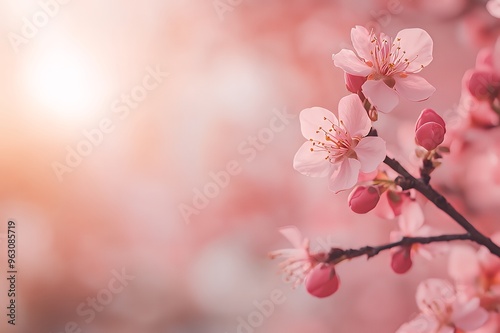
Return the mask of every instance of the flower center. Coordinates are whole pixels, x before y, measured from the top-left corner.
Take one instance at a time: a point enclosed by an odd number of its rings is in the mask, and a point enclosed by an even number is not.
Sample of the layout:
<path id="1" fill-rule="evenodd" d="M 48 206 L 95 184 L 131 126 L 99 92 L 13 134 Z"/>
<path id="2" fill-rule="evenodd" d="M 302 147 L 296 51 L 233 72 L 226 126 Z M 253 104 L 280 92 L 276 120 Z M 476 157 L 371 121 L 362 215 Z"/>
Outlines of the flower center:
<path id="1" fill-rule="evenodd" d="M 312 143 L 311 152 L 325 152 L 326 154 L 325 159 L 330 161 L 331 163 L 335 164 L 346 158 L 358 158 L 354 149 L 362 138 L 352 138 L 349 134 L 343 122 L 341 121 L 337 124 L 335 124 L 325 117 L 324 119 L 332 124 L 330 127 L 325 129 L 321 125 L 315 133 L 324 133 L 324 141 L 320 140 L 309 139 Z"/>
<path id="2" fill-rule="evenodd" d="M 418 55 L 416 55 L 413 59 L 409 59 L 406 55 L 406 51 L 401 49 L 401 38 L 397 38 L 394 42 L 392 38 L 382 37 L 384 36 L 377 37 L 372 32 L 371 37 L 372 50 L 370 52 L 372 57 L 372 61 L 365 61 L 369 66 L 373 67 L 374 71 L 371 75 L 368 76 L 368 79 L 378 80 L 382 79 L 390 88 L 394 87 L 395 81 L 391 76 L 396 74 L 405 75 L 408 73 L 418 73 L 424 66 L 422 65 L 416 70 L 409 72 L 407 70 L 408 66 L 415 60 L 417 59 Z"/>

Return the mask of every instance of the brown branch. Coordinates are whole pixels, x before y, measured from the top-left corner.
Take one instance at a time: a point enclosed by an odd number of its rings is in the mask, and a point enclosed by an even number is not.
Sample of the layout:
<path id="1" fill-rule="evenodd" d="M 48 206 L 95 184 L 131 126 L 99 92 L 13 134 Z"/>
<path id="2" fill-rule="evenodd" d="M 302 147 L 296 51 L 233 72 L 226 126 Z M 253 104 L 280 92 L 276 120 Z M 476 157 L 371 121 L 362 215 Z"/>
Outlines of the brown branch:
<path id="1" fill-rule="evenodd" d="M 414 244 L 426 244 L 438 242 L 446 242 L 458 240 L 473 240 L 471 235 L 467 233 L 464 234 L 454 234 L 425 237 L 403 237 L 400 241 L 378 246 L 367 246 L 357 249 L 348 249 L 344 250 L 335 248 L 330 251 L 326 260 L 326 263 L 331 263 L 335 264 L 343 260 L 350 259 L 366 255 L 368 259 L 384 251 L 396 247 L 401 247 L 410 246 Z"/>
<path id="2" fill-rule="evenodd" d="M 500 248 L 489 238 L 484 235 L 479 231 L 462 215 L 439 193 L 423 181 L 412 176 L 399 162 L 392 158 L 386 157 L 384 163 L 402 176 L 396 177 L 396 184 L 405 190 L 413 188 L 422 194 L 435 205 L 440 209 L 447 214 L 461 226 L 470 234 L 470 240 L 475 242 L 488 248 L 490 252 L 500 257 Z"/>

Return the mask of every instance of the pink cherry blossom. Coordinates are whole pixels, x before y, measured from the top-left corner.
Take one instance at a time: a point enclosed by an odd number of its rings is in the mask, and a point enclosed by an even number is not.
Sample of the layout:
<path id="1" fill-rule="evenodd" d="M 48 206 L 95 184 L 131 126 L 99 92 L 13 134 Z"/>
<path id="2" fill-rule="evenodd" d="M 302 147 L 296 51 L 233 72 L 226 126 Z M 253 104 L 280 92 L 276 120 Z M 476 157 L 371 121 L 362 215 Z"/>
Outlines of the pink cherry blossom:
<path id="1" fill-rule="evenodd" d="M 486 7 L 489 13 L 493 16 L 497 18 L 500 18 L 500 0 L 490 0 L 486 5 Z"/>
<path id="2" fill-rule="evenodd" d="M 402 212 L 398 219 L 399 230 L 391 232 L 390 237 L 391 241 L 395 242 L 400 240 L 404 237 L 429 237 L 432 233 L 432 228 L 424 224 L 424 215 L 420 206 L 415 200 L 407 200 L 402 207 Z M 411 258 L 417 253 L 425 258 L 430 260 L 437 254 L 447 248 L 445 245 L 435 243 L 433 244 L 427 244 L 423 245 L 417 243 L 408 248 L 396 248 L 392 249 L 391 266 L 396 273 L 405 273 L 411 266 Z"/>
<path id="3" fill-rule="evenodd" d="M 329 188 L 336 192 L 351 188 L 356 184 L 360 172 L 373 172 L 385 158 L 386 150 L 385 141 L 378 137 L 366 137 L 371 128 L 371 122 L 360 100 L 357 95 L 352 94 L 342 98 L 339 103 L 339 119 L 330 111 L 320 107 L 315 107 L 303 110 L 300 114 L 301 128 L 302 134 L 308 141 L 304 143 L 294 157 L 294 168 L 305 175 L 315 177 L 324 177 L 329 176 Z"/>
<path id="4" fill-rule="evenodd" d="M 356 53 L 351 50 L 343 49 L 338 53 L 333 55 L 334 64 L 349 74 L 356 76 L 366 77 L 367 81 L 362 86 L 362 92 L 379 111 L 387 113 L 393 110 L 399 102 L 399 95 L 413 101 L 421 101 L 430 97 L 436 89 L 423 78 L 417 74 L 432 61 L 433 41 L 427 32 L 418 28 L 401 30 L 394 40 L 382 33 L 378 36 L 361 26 L 357 26 L 351 30 L 351 40 Z"/>
<path id="5" fill-rule="evenodd" d="M 308 238 L 302 238 L 300 231 L 294 226 L 280 228 L 280 233 L 286 238 L 287 238 L 294 247 L 290 249 L 283 249 L 274 251 L 268 254 L 271 259 L 282 257 L 287 258 L 280 265 L 281 270 L 287 275 L 287 279 L 293 279 L 294 287 L 298 286 L 315 266 L 323 262 L 327 255 L 325 252 L 313 253 L 310 250 L 310 243 Z"/>
<path id="6" fill-rule="evenodd" d="M 455 246 L 450 253 L 448 270 L 450 275 L 454 280 L 460 293 L 466 298 L 478 297 L 481 301 L 481 305 L 486 309 L 496 311 L 500 310 L 500 259 L 491 253 L 483 246 L 477 251 L 468 246 Z M 492 240 L 496 243 L 500 243 L 500 232 L 492 236 Z"/>
<path id="7" fill-rule="evenodd" d="M 429 279 L 419 284 L 417 288 L 416 297 L 416 301 L 421 314 L 408 323 L 404 324 L 398 329 L 396 333 L 451 333 L 474 330 L 481 327 L 488 320 L 489 316 L 488 312 L 480 306 L 479 298 L 474 298 L 464 301 L 458 298 L 455 290 L 451 284 L 445 280 L 437 279 Z"/>

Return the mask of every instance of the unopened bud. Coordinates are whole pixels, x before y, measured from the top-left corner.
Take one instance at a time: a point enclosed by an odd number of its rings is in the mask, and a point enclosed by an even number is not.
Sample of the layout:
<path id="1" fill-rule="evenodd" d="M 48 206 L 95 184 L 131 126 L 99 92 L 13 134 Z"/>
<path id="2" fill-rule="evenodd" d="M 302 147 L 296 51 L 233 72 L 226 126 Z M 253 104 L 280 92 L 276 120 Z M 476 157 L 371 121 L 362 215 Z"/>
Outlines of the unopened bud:
<path id="1" fill-rule="evenodd" d="M 352 75 L 345 72 L 344 77 L 347 90 L 353 93 L 357 93 L 361 91 L 361 88 L 363 84 L 367 81 L 366 77 Z"/>
<path id="2" fill-rule="evenodd" d="M 473 70 L 468 72 L 464 78 L 465 85 L 472 96 L 479 100 L 490 100 L 496 97 L 499 91 L 500 87 L 500 77 L 496 75 L 491 71 L 483 71 Z"/>
<path id="3" fill-rule="evenodd" d="M 437 146 L 443 142 L 446 131 L 446 126 L 444 120 L 435 112 L 431 108 L 423 110 L 416 123 L 415 131 L 415 135 L 416 143 L 421 146 L 428 150 L 434 150 Z"/>
<path id="4" fill-rule="evenodd" d="M 380 193 L 377 187 L 371 186 L 356 186 L 350 194 L 348 198 L 348 202 L 350 207 L 352 211 L 358 214 L 363 214 L 367 213 L 376 207 L 378 202 L 380 198 Z"/>
<path id="5" fill-rule="evenodd" d="M 319 264 L 311 270 L 311 272 L 307 276 L 305 282 L 305 286 L 308 293 L 318 298 L 322 298 L 330 296 L 338 290 L 340 282 L 338 277 L 335 271 L 334 266 L 330 265 L 323 264 Z"/>
<path id="6" fill-rule="evenodd" d="M 394 272 L 398 274 L 403 274 L 409 271 L 409 270 L 412 266 L 411 251 L 411 247 L 407 246 L 406 247 L 402 247 L 393 253 L 391 260 L 391 266 Z"/>

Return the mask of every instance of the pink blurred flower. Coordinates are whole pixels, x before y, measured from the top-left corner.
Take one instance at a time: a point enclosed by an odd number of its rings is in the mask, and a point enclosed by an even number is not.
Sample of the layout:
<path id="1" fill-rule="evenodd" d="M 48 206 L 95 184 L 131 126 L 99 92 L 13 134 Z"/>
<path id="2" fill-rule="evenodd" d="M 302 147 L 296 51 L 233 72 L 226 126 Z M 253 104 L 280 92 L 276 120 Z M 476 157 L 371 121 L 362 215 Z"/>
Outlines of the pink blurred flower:
<path id="1" fill-rule="evenodd" d="M 476 67 L 465 72 L 462 81 L 462 100 L 468 104 L 469 110 L 470 125 L 478 127 L 486 127 L 497 126 L 500 122 L 499 116 L 500 110 L 500 63 L 498 59 L 500 55 L 500 41 L 497 41 L 495 48 L 485 48 L 479 52 L 476 61 Z"/>
<path id="2" fill-rule="evenodd" d="M 487 248 L 482 247 L 477 251 L 468 246 L 456 246 L 450 253 L 448 270 L 450 275 L 454 280 L 460 293 L 467 299 L 478 297 L 481 301 L 481 305 L 488 310 L 496 311 L 500 310 L 500 258 L 490 253 Z M 491 237 L 495 243 L 500 244 L 500 232 Z"/>
<path id="3" fill-rule="evenodd" d="M 351 50 L 343 49 L 338 53 L 333 55 L 334 64 L 349 74 L 356 76 L 366 77 L 367 81 L 362 86 L 362 92 L 379 111 L 387 113 L 393 110 L 399 102 L 398 94 L 412 101 L 421 101 L 430 97 L 436 89 L 424 79 L 416 74 L 432 61 L 433 41 L 426 31 L 419 29 L 405 29 L 400 31 L 394 40 L 382 33 L 378 37 L 372 32 L 361 26 L 357 26 L 351 30 L 351 38 L 356 54 Z"/>
<path id="4" fill-rule="evenodd" d="M 486 7 L 489 13 L 493 16 L 497 18 L 500 18 L 500 0 L 490 0 L 486 5 Z"/>
<path id="5" fill-rule="evenodd" d="M 310 248 L 310 243 L 308 238 L 303 238 L 299 230 L 293 226 L 280 228 L 280 233 L 286 238 L 287 238 L 294 247 L 290 249 L 283 249 L 274 251 L 269 253 L 269 257 L 272 259 L 282 257 L 287 258 L 280 265 L 281 270 L 287 275 L 287 279 L 292 278 L 294 279 L 294 287 L 298 286 L 312 270 L 316 266 L 324 261 L 328 254 L 324 252 L 315 253 L 311 253 Z"/>
<path id="6" fill-rule="evenodd" d="M 360 100 L 357 95 L 352 94 L 341 99 L 339 103 L 339 119 L 332 113 L 324 108 L 316 107 L 305 109 L 300 113 L 301 129 L 303 135 L 308 141 L 304 143 L 294 157 L 294 168 L 306 176 L 321 177 L 330 176 L 329 188 L 336 192 L 354 187 L 358 179 L 359 172 L 373 172 L 385 158 L 386 148 L 385 141 L 378 137 L 366 137 L 371 127 L 371 122 Z"/>
<path id="7" fill-rule="evenodd" d="M 457 297 L 456 292 L 452 285 L 447 281 L 439 279 L 429 279 L 419 284 L 417 288 L 416 297 L 416 301 L 421 314 L 409 322 L 404 324 L 398 329 L 396 333 L 451 333 L 474 330 L 479 328 L 486 323 L 489 317 L 488 312 L 480 306 L 478 297 L 466 301 L 462 301 Z"/>
<path id="8" fill-rule="evenodd" d="M 446 126 L 444 121 L 436 112 L 431 109 L 424 109 L 417 120 L 415 128 L 415 139 L 417 144 L 421 146 L 430 151 L 436 148 L 444 141 L 444 135 L 446 132 Z"/>

